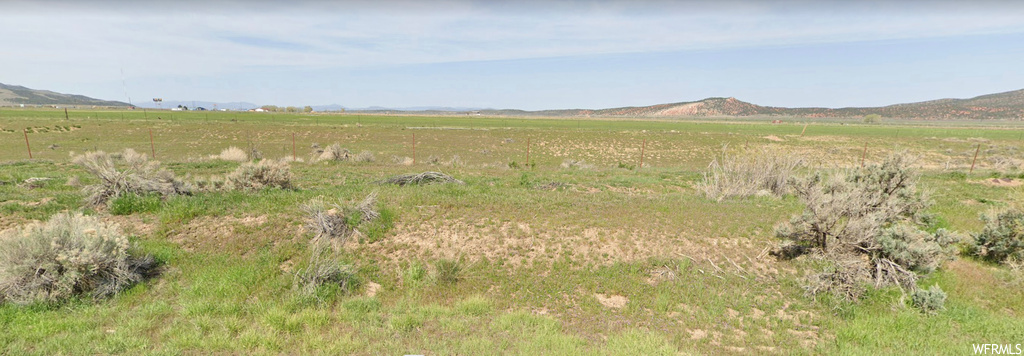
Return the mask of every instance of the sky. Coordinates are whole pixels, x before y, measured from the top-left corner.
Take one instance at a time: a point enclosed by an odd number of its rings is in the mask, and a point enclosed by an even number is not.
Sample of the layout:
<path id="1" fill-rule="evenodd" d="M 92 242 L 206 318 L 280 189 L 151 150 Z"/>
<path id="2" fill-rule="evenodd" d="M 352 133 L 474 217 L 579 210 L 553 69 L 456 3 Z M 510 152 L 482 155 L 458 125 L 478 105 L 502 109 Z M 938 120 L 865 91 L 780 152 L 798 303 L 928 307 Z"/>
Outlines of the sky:
<path id="1" fill-rule="evenodd" d="M 437 106 L 530 110 L 635 106 L 698 100 L 709 97 L 731 97 L 761 105 L 795 107 L 840 107 L 877 106 L 950 97 L 963 98 L 1024 88 L 1024 2 L 989 1 L 467 1 L 103 1 L 6 0 L 0 15 L 0 83 L 142 104 L 154 98 L 302 106 L 336 104 L 351 108 Z"/>

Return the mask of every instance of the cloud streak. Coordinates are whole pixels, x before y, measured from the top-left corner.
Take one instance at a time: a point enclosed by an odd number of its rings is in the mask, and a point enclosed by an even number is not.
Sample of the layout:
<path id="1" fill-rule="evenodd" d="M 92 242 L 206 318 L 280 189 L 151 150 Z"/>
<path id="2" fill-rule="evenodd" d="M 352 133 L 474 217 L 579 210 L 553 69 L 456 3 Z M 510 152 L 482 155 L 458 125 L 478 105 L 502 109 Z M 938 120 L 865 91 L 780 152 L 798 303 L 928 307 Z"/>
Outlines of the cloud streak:
<path id="1" fill-rule="evenodd" d="M 187 1 L 182 3 L 142 2 L 28 2 L 14 3 L 0 17 L 0 65 L 8 69 L 4 81 L 50 86 L 61 81 L 76 83 L 99 82 L 122 67 L 137 80 L 178 76 L 206 77 L 274 70 L 347 70 L 428 64 L 595 56 L 614 54 L 800 46 L 814 44 L 1024 33 L 1024 6 L 1002 3 L 960 5 L 954 2 L 758 2 L 750 1 L 714 2 L 485 2 L 302 2 L 283 4 L 268 2 L 219 2 L 214 5 Z"/>

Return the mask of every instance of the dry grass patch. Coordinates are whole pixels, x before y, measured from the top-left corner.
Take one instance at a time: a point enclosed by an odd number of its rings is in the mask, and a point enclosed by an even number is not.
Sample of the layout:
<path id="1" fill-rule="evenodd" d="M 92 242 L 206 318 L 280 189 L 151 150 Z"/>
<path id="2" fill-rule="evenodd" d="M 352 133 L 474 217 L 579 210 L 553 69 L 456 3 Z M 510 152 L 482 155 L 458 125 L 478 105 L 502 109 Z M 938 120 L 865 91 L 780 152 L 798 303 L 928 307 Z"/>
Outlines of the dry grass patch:
<path id="1" fill-rule="evenodd" d="M 209 159 L 215 159 L 227 161 L 240 162 L 245 162 L 249 161 L 249 155 L 243 150 L 237 147 L 232 146 L 228 148 L 223 150 L 217 155 L 211 155 Z"/>
<path id="2" fill-rule="evenodd" d="M 697 189 L 709 198 L 719 201 L 730 197 L 740 197 L 756 195 L 767 195 L 782 196 L 790 191 L 789 182 L 798 168 L 802 165 L 802 161 L 795 156 L 777 151 L 761 150 L 734 155 L 723 152 L 721 156 L 712 161 L 702 179 L 697 185 Z"/>

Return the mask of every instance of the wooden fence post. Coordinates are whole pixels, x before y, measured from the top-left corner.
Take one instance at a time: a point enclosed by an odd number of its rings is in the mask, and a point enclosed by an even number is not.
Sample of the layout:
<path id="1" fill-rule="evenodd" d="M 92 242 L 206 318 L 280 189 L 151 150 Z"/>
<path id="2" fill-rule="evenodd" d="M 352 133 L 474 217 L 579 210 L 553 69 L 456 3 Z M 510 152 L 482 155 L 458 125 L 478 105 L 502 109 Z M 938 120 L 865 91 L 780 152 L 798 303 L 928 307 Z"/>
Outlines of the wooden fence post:
<path id="1" fill-rule="evenodd" d="M 415 165 L 416 161 L 416 152 L 415 148 L 416 146 L 416 142 L 415 133 L 413 133 L 412 136 L 412 153 L 413 159 L 412 164 Z"/>
<path id="2" fill-rule="evenodd" d="M 26 145 L 28 152 L 29 158 L 32 159 L 32 154 L 31 149 L 29 144 L 29 140 L 27 134 L 27 129 L 23 129 L 23 133 L 25 138 Z"/>
<path id="3" fill-rule="evenodd" d="M 980 151 L 980 142 L 977 146 L 973 161 L 972 160 L 972 165 L 970 169 L 969 174 L 972 173 L 975 166 L 978 154 Z"/>
<path id="4" fill-rule="evenodd" d="M 644 154 L 646 143 L 646 139 L 644 139 L 643 142 L 640 155 L 640 163 L 638 167 L 638 170 L 643 167 Z"/>
<path id="5" fill-rule="evenodd" d="M 292 135 L 293 151 L 293 161 L 297 161 L 296 150 L 295 137 L 295 133 L 293 131 Z"/>
<path id="6" fill-rule="evenodd" d="M 529 166 L 530 162 L 530 154 L 531 140 L 532 139 L 528 138 L 527 147 L 526 161 L 525 165 L 528 166 Z"/>
<path id="7" fill-rule="evenodd" d="M 152 130 L 150 127 L 149 132 L 149 134 L 151 142 L 151 154 L 153 159 L 155 159 L 155 146 L 153 138 Z"/>
<path id="8" fill-rule="evenodd" d="M 861 166 L 863 168 L 865 164 L 866 153 L 867 147 L 867 143 L 865 143 L 862 155 Z"/>

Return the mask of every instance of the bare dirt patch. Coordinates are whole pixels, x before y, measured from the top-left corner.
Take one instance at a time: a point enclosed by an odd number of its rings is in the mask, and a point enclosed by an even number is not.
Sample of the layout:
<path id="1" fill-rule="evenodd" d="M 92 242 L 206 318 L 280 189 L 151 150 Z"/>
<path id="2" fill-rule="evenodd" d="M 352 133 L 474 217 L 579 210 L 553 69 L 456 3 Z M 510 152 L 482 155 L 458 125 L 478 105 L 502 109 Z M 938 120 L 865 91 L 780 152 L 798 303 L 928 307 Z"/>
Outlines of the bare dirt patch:
<path id="1" fill-rule="evenodd" d="M 686 330 L 690 335 L 690 339 L 693 340 L 698 340 L 706 338 L 708 334 L 705 330 L 699 329 L 688 329 Z"/>
<path id="2" fill-rule="evenodd" d="M 113 216 L 105 217 L 104 220 L 117 223 L 123 233 L 131 235 L 144 236 L 151 235 L 154 231 L 156 227 L 154 223 L 146 223 L 143 218 L 137 215 L 130 215 L 126 216 Z"/>
<path id="3" fill-rule="evenodd" d="M 594 295 L 598 302 L 604 306 L 609 308 L 620 309 L 624 307 L 628 303 L 628 299 L 624 296 L 618 295 L 607 295 L 599 293 L 595 293 Z"/>
<path id="4" fill-rule="evenodd" d="M 375 297 L 382 288 L 381 285 L 372 281 L 368 281 L 366 285 L 364 294 L 368 297 Z"/>
<path id="5" fill-rule="evenodd" d="M 778 142 L 784 142 L 785 140 L 774 135 L 770 135 L 768 136 L 764 136 L 763 138 L 771 141 Z"/>

